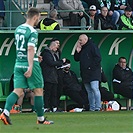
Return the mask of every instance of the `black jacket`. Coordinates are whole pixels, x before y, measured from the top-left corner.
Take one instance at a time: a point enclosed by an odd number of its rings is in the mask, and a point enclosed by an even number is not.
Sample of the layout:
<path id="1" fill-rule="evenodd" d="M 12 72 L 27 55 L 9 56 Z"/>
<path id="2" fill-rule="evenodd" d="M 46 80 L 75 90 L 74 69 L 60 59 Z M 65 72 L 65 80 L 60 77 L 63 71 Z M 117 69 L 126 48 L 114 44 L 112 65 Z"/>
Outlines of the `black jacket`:
<path id="1" fill-rule="evenodd" d="M 96 45 L 91 41 L 93 40 L 89 40 L 85 45 L 83 45 L 82 49 L 78 54 L 76 50 L 74 56 L 75 61 L 80 61 L 80 70 L 82 79 L 84 83 L 86 83 L 96 80 L 101 81 L 101 58 L 100 51 Z"/>
<path id="2" fill-rule="evenodd" d="M 116 28 L 115 25 L 113 25 L 111 21 L 112 21 L 112 17 L 110 16 L 106 16 L 106 18 L 104 18 L 101 14 L 97 14 L 99 15 L 96 17 L 95 27 L 94 27 L 96 31 L 98 29 L 99 19 L 101 23 L 101 30 L 105 30 L 109 29 L 114 30 Z"/>
<path id="3" fill-rule="evenodd" d="M 113 70 L 113 82 L 114 80 L 115 79 L 121 82 L 122 83 L 114 82 L 113 83 L 113 87 L 115 92 L 115 89 L 123 88 L 127 89 L 125 88 L 129 88 L 133 89 L 133 76 L 132 71 L 127 65 L 126 69 L 122 69 L 118 64 L 116 65 L 115 66 Z"/>
<path id="4" fill-rule="evenodd" d="M 73 71 L 69 70 L 69 72 L 63 71 L 63 83 L 64 87 L 62 88 L 64 88 L 64 92 L 68 90 L 79 91 L 81 91 L 82 90 L 77 77 L 75 73 Z"/>
<path id="5" fill-rule="evenodd" d="M 56 61 L 56 59 L 54 55 L 54 53 L 52 53 L 52 51 L 47 47 L 46 47 L 41 54 L 41 55 L 43 59 L 44 60 L 40 63 L 41 69 L 42 67 L 42 72 L 44 80 L 44 82 L 54 83 L 58 83 L 58 81 L 57 68 L 55 67 L 60 66 L 63 64 L 63 61 L 61 60 Z"/>

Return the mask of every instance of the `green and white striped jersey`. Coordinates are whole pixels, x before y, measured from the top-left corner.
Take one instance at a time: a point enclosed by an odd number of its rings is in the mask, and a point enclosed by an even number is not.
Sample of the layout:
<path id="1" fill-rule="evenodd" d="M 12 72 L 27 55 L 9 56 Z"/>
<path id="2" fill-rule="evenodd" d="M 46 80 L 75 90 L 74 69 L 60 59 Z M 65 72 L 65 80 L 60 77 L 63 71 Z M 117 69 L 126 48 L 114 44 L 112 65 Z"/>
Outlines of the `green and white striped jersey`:
<path id="1" fill-rule="evenodd" d="M 37 62 L 38 58 L 36 54 L 37 48 L 38 38 L 38 34 L 36 30 L 31 26 L 27 24 L 23 24 L 19 26 L 18 26 L 16 30 L 15 31 L 15 37 L 16 53 L 16 62 L 24 62 L 28 61 L 27 56 L 28 52 L 27 54 L 28 46 L 33 46 L 34 48 L 35 55 L 34 56 L 34 60 L 36 60 Z"/>

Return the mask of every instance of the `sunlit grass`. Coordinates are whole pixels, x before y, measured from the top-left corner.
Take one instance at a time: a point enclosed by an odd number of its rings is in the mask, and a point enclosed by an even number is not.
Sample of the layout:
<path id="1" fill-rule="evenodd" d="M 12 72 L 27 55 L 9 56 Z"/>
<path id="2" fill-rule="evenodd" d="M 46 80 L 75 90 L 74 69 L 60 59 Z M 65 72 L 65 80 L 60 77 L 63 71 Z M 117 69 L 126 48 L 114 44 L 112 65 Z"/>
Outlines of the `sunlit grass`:
<path id="1" fill-rule="evenodd" d="M 48 113 L 44 114 L 48 117 L 49 120 L 53 120 L 55 124 L 51 125 L 37 125 L 36 122 L 36 114 L 32 113 L 13 114 L 10 118 L 11 118 L 13 125 L 9 126 L 5 126 L 1 121 L 0 124 L 0 133 L 68 133 L 66 132 L 71 133 L 133 133 L 133 115 L 132 111 L 120 111 L 116 112 L 92 112 L 72 113 Z"/>

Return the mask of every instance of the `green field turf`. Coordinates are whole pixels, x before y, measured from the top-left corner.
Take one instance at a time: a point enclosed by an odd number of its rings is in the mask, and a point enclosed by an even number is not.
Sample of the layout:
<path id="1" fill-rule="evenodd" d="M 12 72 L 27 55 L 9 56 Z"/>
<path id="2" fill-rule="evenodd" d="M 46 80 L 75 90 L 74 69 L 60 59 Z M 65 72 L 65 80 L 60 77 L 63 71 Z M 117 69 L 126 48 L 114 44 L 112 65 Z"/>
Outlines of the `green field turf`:
<path id="1" fill-rule="evenodd" d="M 36 114 L 34 113 L 29 113 L 13 114 L 10 116 L 12 120 L 13 125 L 9 126 L 3 125 L 3 124 L 0 120 L 0 133 L 133 133 L 133 112 L 131 111 L 120 111 L 116 112 L 92 112 L 72 113 L 45 113 L 49 120 L 53 120 L 55 124 L 51 125 L 37 125 L 36 122 Z"/>

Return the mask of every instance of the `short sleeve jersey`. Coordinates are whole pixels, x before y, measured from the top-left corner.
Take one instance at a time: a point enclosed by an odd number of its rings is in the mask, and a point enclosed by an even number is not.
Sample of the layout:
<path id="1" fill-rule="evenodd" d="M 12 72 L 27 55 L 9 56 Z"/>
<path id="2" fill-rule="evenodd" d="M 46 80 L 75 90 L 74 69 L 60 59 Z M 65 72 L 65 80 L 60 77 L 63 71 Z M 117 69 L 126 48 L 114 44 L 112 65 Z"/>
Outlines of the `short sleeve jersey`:
<path id="1" fill-rule="evenodd" d="M 23 24 L 19 26 L 18 26 L 16 30 L 15 31 L 15 37 L 16 53 L 16 62 L 26 62 L 28 61 L 27 56 L 28 46 L 32 46 L 34 47 L 34 51 L 35 53 L 34 58 L 37 58 L 36 52 L 37 48 L 38 38 L 38 34 L 36 30 L 31 26 L 27 24 Z"/>

